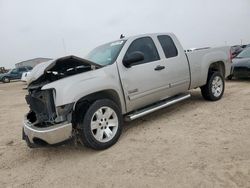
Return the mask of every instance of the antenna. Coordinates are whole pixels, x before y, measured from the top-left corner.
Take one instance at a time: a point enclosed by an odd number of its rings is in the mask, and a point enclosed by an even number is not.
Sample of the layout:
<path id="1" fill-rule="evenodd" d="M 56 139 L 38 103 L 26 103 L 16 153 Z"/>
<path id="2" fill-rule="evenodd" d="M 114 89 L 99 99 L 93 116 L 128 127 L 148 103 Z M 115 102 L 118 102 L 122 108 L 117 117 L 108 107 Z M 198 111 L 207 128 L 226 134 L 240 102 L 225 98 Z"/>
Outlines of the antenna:
<path id="1" fill-rule="evenodd" d="M 62 39 L 62 43 L 65 55 L 67 54 L 67 52 L 65 42 L 63 37 Z"/>

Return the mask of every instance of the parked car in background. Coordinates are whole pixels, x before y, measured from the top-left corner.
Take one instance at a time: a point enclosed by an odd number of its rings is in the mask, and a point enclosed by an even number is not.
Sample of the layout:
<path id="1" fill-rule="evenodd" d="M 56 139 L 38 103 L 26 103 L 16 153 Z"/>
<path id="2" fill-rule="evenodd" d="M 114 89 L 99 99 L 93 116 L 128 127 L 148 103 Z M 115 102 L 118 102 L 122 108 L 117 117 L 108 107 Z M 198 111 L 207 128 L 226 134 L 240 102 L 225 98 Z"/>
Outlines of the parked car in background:
<path id="1" fill-rule="evenodd" d="M 4 83 L 8 83 L 12 80 L 20 80 L 22 76 L 23 73 L 25 72 L 29 72 L 32 68 L 33 67 L 25 66 L 23 67 L 21 67 L 12 69 L 6 73 L 0 74 L 0 81 L 2 81 Z"/>
<path id="2" fill-rule="evenodd" d="M 246 45 L 245 49 L 246 48 L 250 47 L 250 44 Z"/>
<path id="3" fill-rule="evenodd" d="M 244 48 L 243 47 L 239 45 L 234 45 L 236 46 L 232 46 L 231 49 L 232 58 L 234 58 L 242 51 L 243 51 Z"/>
<path id="4" fill-rule="evenodd" d="M 247 47 L 233 59 L 233 62 L 230 76 L 228 76 L 228 79 L 232 79 L 233 77 L 240 78 L 245 78 L 250 77 L 250 47 Z"/>
<path id="5" fill-rule="evenodd" d="M 28 81 L 28 78 L 30 74 L 30 72 L 25 72 L 22 74 L 21 81 L 26 82 Z"/>

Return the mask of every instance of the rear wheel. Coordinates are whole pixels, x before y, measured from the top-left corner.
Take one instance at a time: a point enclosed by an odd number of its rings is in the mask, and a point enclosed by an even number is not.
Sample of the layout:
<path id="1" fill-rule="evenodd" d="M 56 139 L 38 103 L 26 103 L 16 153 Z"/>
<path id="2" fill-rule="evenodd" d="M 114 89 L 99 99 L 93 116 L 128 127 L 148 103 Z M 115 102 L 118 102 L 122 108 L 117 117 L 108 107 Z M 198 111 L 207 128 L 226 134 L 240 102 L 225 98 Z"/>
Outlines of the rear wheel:
<path id="1" fill-rule="evenodd" d="M 208 74 L 207 84 L 201 87 L 201 92 L 204 99 L 212 101 L 216 101 L 220 99 L 221 99 L 222 95 L 223 97 L 225 85 L 224 79 L 220 73 L 218 72 L 212 72 Z"/>
<path id="2" fill-rule="evenodd" d="M 117 142 L 121 134 L 122 130 L 122 115 L 119 107 L 112 101 L 108 99 L 102 99 L 94 102 L 89 108 L 80 122 L 80 134 L 84 144 L 88 147 L 93 149 L 100 150 L 105 149 L 111 146 Z"/>
<path id="3" fill-rule="evenodd" d="M 5 77 L 2 79 L 4 83 L 9 83 L 10 81 L 11 80 L 7 77 Z"/>

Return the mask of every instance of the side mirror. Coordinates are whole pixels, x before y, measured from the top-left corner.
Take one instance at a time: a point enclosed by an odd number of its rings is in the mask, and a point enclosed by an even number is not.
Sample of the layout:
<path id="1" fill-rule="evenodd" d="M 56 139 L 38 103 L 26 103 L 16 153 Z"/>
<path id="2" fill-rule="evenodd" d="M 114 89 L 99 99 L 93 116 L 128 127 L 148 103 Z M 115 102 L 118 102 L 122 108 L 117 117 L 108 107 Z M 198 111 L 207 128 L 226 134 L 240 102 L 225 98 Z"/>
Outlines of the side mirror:
<path id="1" fill-rule="evenodd" d="M 134 52 L 130 54 L 126 57 L 123 59 L 123 65 L 128 68 L 130 68 L 132 65 L 133 64 L 137 62 L 145 60 L 144 59 L 144 54 L 141 52 L 137 51 L 135 52 Z"/>

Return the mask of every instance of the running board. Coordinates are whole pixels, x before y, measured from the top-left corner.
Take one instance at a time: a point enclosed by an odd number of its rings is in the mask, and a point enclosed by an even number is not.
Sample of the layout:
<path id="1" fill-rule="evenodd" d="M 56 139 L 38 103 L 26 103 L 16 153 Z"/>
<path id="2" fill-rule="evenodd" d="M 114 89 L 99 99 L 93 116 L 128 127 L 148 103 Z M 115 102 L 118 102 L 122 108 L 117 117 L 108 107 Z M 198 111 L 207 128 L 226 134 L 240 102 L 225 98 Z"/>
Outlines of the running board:
<path id="1" fill-rule="evenodd" d="M 133 113 L 129 114 L 126 117 L 125 115 L 125 120 L 127 121 L 131 121 L 135 119 L 139 118 L 153 112 L 158 110 L 169 106 L 184 100 L 190 98 L 191 96 L 191 94 L 182 94 L 164 100 L 159 102 L 159 103 L 153 105 L 142 109 Z"/>

